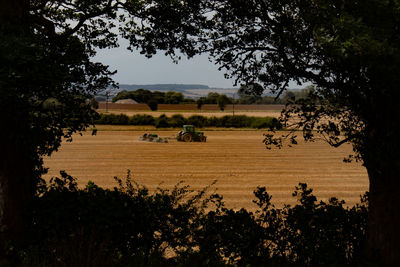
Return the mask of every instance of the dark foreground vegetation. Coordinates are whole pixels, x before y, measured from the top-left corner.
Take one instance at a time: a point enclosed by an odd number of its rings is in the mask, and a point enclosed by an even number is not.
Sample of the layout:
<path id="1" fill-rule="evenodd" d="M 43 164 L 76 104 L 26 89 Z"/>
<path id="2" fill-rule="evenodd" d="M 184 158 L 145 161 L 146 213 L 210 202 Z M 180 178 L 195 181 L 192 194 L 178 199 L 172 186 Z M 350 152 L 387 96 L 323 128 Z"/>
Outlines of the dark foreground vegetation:
<path id="1" fill-rule="evenodd" d="M 225 207 L 221 196 L 208 193 L 208 187 L 197 192 L 179 183 L 173 190 L 159 189 L 153 193 L 131 181 L 129 173 L 125 182 L 117 178 L 118 186 L 113 189 L 104 189 L 91 182 L 83 189 L 78 189 L 74 178 L 62 172 L 61 177 L 52 179 L 50 183 L 41 187 L 32 204 L 32 216 L 28 246 L 23 248 L 10 247 L 8 252 L 15 262 L 27 266 L 224 266 L 352 266 L 362 264 L 362 251 L 365 234 L 367 214 L 366 196 L 361 199 L 361 204 L 351 208 L 344 207 L 344 202 L 334 198 L 330 199 L 328 203 L 318 201 L 306 184 L 300 184 L 292 195 L 298 199 L 298 205 L 277 209 L 271 203 L 271 197 L 264 187 L 260 187 L 254 192 L 257 209 L 254 213 L 244 209 L 234 210 Z"/>
<path id="2" fill-rule="evenodd" d="M 150 115 L 142 114 L 137 114 L 130 117 L 124 114 L 101 114 L 99 118 L 95 122 L 95 124 L 122 125 L 151 125 L 157 128 L 164 128 L 181 127 L 186 124 L 193 125 L 197 127 L 222 127 L 245 128 L 255 128 L 259 129 L 264 128 L 277 129 L 281 129 L 282 127 L 281 123 L 276 118 L 268 117 L 251 117 L 243 115 L 231 116 L 229 115 L 221 117 L 206 117 L 198 115 L 194 115 L 186 118 L 179 114 L 173 115 L 172 117 L 168 117 L 164 114 L 158 117 L 154 117 Z"/>

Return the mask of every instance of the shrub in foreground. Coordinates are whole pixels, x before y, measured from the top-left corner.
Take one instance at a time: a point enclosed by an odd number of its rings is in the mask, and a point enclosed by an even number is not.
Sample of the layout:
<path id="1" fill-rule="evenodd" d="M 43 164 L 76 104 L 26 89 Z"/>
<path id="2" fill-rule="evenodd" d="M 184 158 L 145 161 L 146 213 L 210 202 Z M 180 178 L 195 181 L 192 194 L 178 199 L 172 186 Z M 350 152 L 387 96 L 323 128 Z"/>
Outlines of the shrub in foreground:
<path id="1" fill-rule="evenodd" d="M 254 192 L 257 209 L 254 213 L 245 209 L 235 210 L 226 208 L 220 196 L 216 194 L 208 195 L 207 188 L 197 192 L 180 183 L 171 190 L 159 189 L 153 193 L 131 181 L 129 173 L 125 182 L 117 178 L 118 186 L 113 189 L 104 189 L 90 182 L 84 189 L 79 189 L 74 179 L 63 172 L 61 178 L 55 178 L 39 192 L 34 204 L 29 248 L 17 250 L 17 254 L 25 266 L 185 266 L 189 265 L 202 266 L 353 266 L 362 263 L 360 253 L 365 236 L 367 210 L 365 198 L 361 204 L 351 208 L 344 207 L 344 202 L 333 198 L 327 202 L 318 201 L 306 184 L 299 184 L 293 195 L 300 202 L 294 206 L 286 206 L 280 209 L 272 205 L 270 196 L 264 187 L 260 187 Z"/>

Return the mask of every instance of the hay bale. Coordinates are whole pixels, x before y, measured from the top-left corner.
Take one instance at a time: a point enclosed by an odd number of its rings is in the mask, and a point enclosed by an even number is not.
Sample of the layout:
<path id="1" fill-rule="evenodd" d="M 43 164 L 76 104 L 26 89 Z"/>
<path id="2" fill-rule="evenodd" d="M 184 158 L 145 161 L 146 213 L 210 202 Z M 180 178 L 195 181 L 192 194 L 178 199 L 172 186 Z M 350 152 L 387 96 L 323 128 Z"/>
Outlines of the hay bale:
<path id="1" fill-rule="evenodd" d="M 117 101 L 114 103 L 119 104 L 137 104 L 139 103 L 132 99 L 122 99 Z"/>

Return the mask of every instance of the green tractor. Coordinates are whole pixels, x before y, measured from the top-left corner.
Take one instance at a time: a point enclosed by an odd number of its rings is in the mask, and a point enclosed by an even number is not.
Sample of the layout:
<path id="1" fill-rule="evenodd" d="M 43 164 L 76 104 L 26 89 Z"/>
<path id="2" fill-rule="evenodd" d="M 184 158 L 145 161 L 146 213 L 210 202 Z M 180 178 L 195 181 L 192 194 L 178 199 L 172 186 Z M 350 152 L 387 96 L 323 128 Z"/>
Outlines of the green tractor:
<path id="1" fill-rule="evenodd" d="M 204 133 L 199 131 L 195 131 L 195 129 L 193 125 L 183 125 L 183 126 L 182 130 L 178 132 L 177 139 L 178 141 L 189 142 L 195 141 L 200 142 L 206 142 L 206 136 L 204 136 Z"/>

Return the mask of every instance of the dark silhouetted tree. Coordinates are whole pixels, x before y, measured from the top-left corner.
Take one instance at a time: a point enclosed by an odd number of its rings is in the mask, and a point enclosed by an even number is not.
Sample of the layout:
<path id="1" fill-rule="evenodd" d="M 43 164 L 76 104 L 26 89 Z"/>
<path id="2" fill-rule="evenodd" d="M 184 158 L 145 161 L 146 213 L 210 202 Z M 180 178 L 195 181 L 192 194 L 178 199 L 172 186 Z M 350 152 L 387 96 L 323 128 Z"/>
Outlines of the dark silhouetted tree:
<path id="1" fill-rule="evenodd" d="M 203 105 L 204 104 L 202 99 L 198 99 L 196 102 L 197 106 L 197 109 L 201 110 L 201 109 Z"/>
<path id="2" fill-rule="evenodd" d="M 225 108 L 227 104 L 231 103 L 231 102 L 227 96 L 225 95 L 219 95 L 217 99 L 217 104 L 220 110 L 223 111 L 224 111 Z"/>
<path id="3" fill-rule="evenodd" d="M 154 2 L 109 0 L 77 1 L 0 0 L 0 111 L 1 115 L 0 150 L 0 265 L 5 255 L 4 247 L 9 241 L 14 245 L 23 244 L 26 237 L 26 225 L 29 221 L 29 205 L 45 170 L 42 157 L 50 155 L 59 148 L 63 139 L 71 140 L 73 133 L 85 130 L 93 121 L 97 115 L 90 101 L 97 91 L 114 85 L 110 77 L 113 73 L 103 64 L 92 61 L 97 49 L 117 47 L 117 32 L 130 41 L 130 47 L 138 46 L 149 55 L 161 48 L 174 58 L 175 52 L 187 45 L 180 41 L 186 37 L 174 34 L 174 27 L 180 28 L 180 21 L 190 14 L 194 18 L 198 16 L 199 7 L 190 7 L 179 1 Z M 148 27 L 155 27 L 154 35 L 155 39 L 150 45 L 143 42 L 140 18 L 158 22 Z M 173 26 L 167 31 L 155 29 L 160 21 L 167 27 Z M 184 30 L 189 30 L 195 26 L 186 25 Z"/>
<path id="4" fill-rule="evenodd" d="M 400 109 L 396 106 L 400 95 L 400 2 L 387 0 L 347 1 L 327 0 L 317 1 L 311 0 L 285 1 L 260 0 L 252 1 L 240 0 L 204 1 L 192 5 L 203 7 L 205 22 L 198 18 L 189 19 L 182 25 L 199 25 L 193 36 L 187 36 L 192 45 L 187 47 L 188 53 L 195 51 L 209 51 L 221 69 L 227 70 L 226 76 L 235 78 L 237 83 L 248 85 L 259 84 L 254 93 L 259 95 L 266 89 L 279 96 L 287 89 L 290 81 L 301 85 L 307 82 L 316 86 L 315 90 L 304 99 L 299 99 L 287 107 L 280 120 L 290 122 L 292 117 L 296 116 L 289 135 L 285 131 L 285 136 L 267 135 L 265 141 L 266 146 L 282 146 L 284 138 L 296 144 L 296 130 L 301 130 L 306 141 L 322 138 L 335 148 L 347 143 L 353 144 L 354 155 L 349 158 L 360 160 L 367 169 L 370 183 L 368 236 L 367 245 L 368 257 L 380 259 L 385 263 L 394 266 L 400 266 L 400 230 L 400 156 L 399 125 Z M 147 37 L 143 39 L 150 43 L 151 29 Z M 167 29 L 162 26 L 159 31 Z"/>
<path id="5" fill-rule="evenodd" d="M 164 96 L 164 103 L 167 104 L 179 104 L 183 102 L 184 101 L 184 97 L 182 93 L 178 92 L 168 91 L 170 92 L 166 92 Z"/>
<path id="6" fill-rule="evenodd" d="M 158 110 L 158 104 L 157 100 L 154 99 L 150 99 L 147 103 L 147 104 L 152 111 L 154 111 Z"/>

